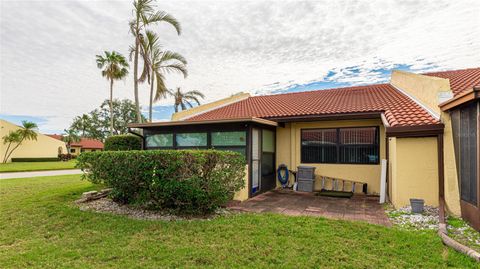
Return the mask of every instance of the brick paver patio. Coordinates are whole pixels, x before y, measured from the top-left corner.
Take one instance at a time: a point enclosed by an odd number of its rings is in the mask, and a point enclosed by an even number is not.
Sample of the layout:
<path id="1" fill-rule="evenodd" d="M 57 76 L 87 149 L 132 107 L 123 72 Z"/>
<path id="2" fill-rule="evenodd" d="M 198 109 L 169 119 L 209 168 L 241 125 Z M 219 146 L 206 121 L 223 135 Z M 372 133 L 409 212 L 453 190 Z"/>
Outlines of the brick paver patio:
<path id="1" fill-rule="evenodd" d="M 379 197 L 360 195 L 362 194 L 355 195 L 350 199 L 319 196 L 310 193 L 294 192 L 290 190 L 274 190 L 259 195 L 246 201 L 240 203 L 229 205 L 230 209 L 246 212 L 256 212 L 254 213 L 269 212 L 278 213 L 295 216 L 303 215 L 310 216 L 320 216 L 333 219 L 364 221 L 375 224 L 390 226 L 391 224 L 382 207 L 378 202 Z"/>

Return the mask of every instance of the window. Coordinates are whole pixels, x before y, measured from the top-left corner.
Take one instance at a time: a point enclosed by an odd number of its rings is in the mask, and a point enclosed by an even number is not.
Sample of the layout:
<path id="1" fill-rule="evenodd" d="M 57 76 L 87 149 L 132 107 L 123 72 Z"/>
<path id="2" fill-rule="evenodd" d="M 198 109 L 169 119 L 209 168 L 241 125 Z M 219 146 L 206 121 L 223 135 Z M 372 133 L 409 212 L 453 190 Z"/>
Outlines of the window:
<path id="1" fill-rule="evenodd" d="M 160 134 L 148 135 L 146 138 L 146 146 L 149 147 L 173 147 L 173 134 L 169 133 L 164 133 L 166 134 Z"/>
<path id="2" fill-rule="evenodd" d="M 73 148 L 71 148 L 70 151 L 70 153 L 75 153 L 77 151 Z"/>
<path id="3" fill-rule="evenodd" d="M 211 144 L 212 148 L 219 150 L 225 150 L 237 152 L 241 153 L 242 155 L 246 155 L 246 131 L 233 131 L 231 132 L 211 132 Z"/>
<path id="4" fill-rule="evenodd" d="M 246 132 L 238 131 L 234 131 L 236 132 L 212 132 L 211 135 L 212 142 L 212 146 L 245 146 L 246 144 Z"/>
<path id="5" fill-rule="evenodd" d="M 379 135 L 377 127 L 356 127 L 354 128 L 318 129 L 307 129 L 301 131 L 301 157 L 302 163 L 333 163 L 356 164 L 379 164 Z"/>
<path id="6" fill-rule="evenodd" d="M 182 133 L 176 135 L 176 140 L 178 148 L 179 147 L 206 147 L 207 145 L 207 133 Z"/>

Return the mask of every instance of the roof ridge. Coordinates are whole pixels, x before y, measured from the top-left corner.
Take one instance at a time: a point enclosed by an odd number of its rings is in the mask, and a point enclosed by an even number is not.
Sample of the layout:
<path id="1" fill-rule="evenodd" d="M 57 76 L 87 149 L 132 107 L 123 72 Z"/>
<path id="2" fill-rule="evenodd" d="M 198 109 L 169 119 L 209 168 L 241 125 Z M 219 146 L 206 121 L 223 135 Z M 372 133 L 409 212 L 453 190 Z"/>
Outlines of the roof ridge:
<path id="1" fill-rule="evenodd" d="M 460 72 L 466 71 L 479 70 L 480 72 L 480 67 L 471 67 L 469 68 L 458 69 L 450 70 L 446 70 L 434 71 L 430 72 L 420 73 L 422 75 L 426 75 L 442 73 Z"/>
<path id="2" fill-rule="evenodd" d="M 365 88 L 372 87 L 385 86 L 390 84 L 388 83 L 378 83 L 374 84 L 363 85 L 349 86 L 333 88 L 317 89 L 303 91 L 274 94 L 259 95 L 251 96 L 247 99 L 251 98 L 262 97 L 276 96 L 291 95 L 302 94 L 309 93 L 313 93 L 319 91 L 332 91 L 349 89 L 354 90 L 361 90 Z"/>

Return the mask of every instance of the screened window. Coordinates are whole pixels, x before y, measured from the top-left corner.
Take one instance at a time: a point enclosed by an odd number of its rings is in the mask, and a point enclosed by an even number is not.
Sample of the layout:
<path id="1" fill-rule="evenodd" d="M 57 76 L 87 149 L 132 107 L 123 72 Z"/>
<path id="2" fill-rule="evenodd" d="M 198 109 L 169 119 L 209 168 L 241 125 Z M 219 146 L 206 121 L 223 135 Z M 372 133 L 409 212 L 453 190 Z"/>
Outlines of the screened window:
<path id="1" fill-rule="evenodd" d="M 455 110 L 452 114 L 453 131 L 455 147 L 455 152 L 457 163 L 457 171 L 459 179 L 461 199 L 472 204 L 477 205 L 477 170 L 478 161 L 477 158 L 477 150 L 478 122 L 477 117 L 478 109 L 477 106 L 479 105 L 474 103 L 459 109 Z"/>
<path id="2" fill-rule="evenodd" d="M 212 132 L 211 135 L 212 142 L 212 146 L 245 146 L 246 144 L 246 132 L 238 131 L 234 131 L 236 132 Z"/>
<path id="3" fill-rule="evenodd" d="M 230 132 L 211 132 L 211 142 L 212 148 L 219 150 L 233 151 L 241 153 L 242 155 L 246 155 L 246 131 L 234 131 Z"/>
<path id="4" fill-rule="evenodd" d="M 301 153 L 302 163 L 334 163 L 357 164 L 379 164 L 379 136 L 377 127 L 360 127 L 358 128 L 315 129 L 302 130 L 301 135 Z"/>
<path id="5" fill-rule="evenodd" d="M 181 134 L 176 134 L 176 142 L 178 147 L 206 147 L 207 145 L 207 133 L 179 133 Z"/>
<path id="6" fill-rule="evenodd" d="M 165 133 L 167 134 L 160 134 L 148 135 L 146 138 L 146 146 L 149 147 L 173 147 L 173 134 L 169 133 Z"/>

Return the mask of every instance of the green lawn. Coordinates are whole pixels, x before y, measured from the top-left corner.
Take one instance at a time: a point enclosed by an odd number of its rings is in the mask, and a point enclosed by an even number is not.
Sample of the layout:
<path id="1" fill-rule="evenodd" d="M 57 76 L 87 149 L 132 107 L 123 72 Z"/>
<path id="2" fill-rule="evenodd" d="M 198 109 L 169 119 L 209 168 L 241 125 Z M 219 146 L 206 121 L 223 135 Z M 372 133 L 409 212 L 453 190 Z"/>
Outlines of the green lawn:
<path id="1" fill-rule="evenodd" d="M 310 217 L 291 217 L 273 214 L 241 214 L 222 217 L 208 221 L 181 221 L 171 222 L 135 220 L 120 216 L 79 211 L 72 202 L 82 193 L 96 188 L 90 182 L 80 180 L 79 174 L 69 176 L 0 180 L 0 264 L 2 268 L 54 268 L 131 268 L 188 267 L 258 267 L 303 268 L 310 267 L 333 268 L 477 268 L 477 264 L 467 257 L 444 246 L 434 232 L 417 233 L 356 222 L 336 221 Z"/>
<path id="2" fill-rule="evenodd" d="M 0 164 L 0 172 L 17 172 L 34 171 L 49 170 L 70 169 L 74 169 L 76 162 L 75 160 L 72 160 L 63 162 L 62 161 L 44 162 L 13 162 L 4 164 Z"/>

